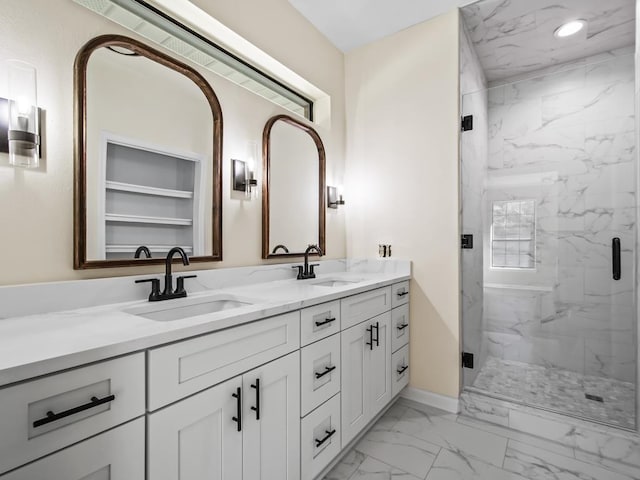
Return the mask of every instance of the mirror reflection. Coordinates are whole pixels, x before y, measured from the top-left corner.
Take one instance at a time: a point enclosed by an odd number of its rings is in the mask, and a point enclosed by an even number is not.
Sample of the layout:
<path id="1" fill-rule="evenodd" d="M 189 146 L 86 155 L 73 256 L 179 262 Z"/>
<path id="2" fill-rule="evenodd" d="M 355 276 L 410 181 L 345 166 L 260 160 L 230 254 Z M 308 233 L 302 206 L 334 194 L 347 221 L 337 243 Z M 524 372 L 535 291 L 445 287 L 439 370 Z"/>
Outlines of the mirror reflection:
<path id="1" fill-rule="evenodd" d="M 86 263 L 97 262 L 101 264 L 148 261 L 148 257 L 161 261 L 172 247 L 180 245 L 190 257 L 212 260 L 219 256 L 219 173 L 220 141 L 215 138 L 216 118 L 220 121 L 221 115 L 215 115 L 216 98 L 204 94 L 206 89 L 186 75 L 181 64 L 167 65 L 160 62 L 154 51 L 133 43 L 127 44 L 109 42 L 91 51 L 86 62 L 84 98 L 84 143 L 82 153 L 85 176 L 85 220 L 84 254 Z"/>
<path id="2" fill-rule="evenodd" d="M 324 198 L 325 182 L 325 153 L 320 137 L 313 129 L 290 117 L 282 115 L 272 118 L 266 125 L 264 134 L 265 172 L 265 183 L 263 203 L 266 207 L 263 213 L 263 258 L 302 255 L 309 244 L 318 244 L 324 251 L 325 202 Z"/>

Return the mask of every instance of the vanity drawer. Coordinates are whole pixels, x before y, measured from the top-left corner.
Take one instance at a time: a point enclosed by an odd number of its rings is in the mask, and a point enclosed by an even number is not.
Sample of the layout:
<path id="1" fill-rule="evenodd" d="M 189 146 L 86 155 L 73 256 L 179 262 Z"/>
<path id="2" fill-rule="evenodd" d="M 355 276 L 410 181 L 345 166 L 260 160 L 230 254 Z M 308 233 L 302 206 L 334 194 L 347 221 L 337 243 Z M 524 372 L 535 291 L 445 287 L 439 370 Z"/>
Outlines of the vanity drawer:
<path id="1" fill-rule="evenodd" d="M 341 328 L 344 330 L 373 317 L 390 310 L 391 308 L 391 298 L 392 290 L 390 286 L 347 297 L 341 300 Z"/>
<path id="2" fill-rule="evenodd" d="M 300 341 L 300 311 L 254 322 L 205 335 L 148 351 L 148 409 L 152 411 L 173 402 L 226 380 L 232 377 L 298 349 Z"/>
<path id="3" fill-rule="evenodd" d="M 321 341 L 303 348 L 301 356 L 301 398 L 302 404 L 301 415 L 304 416 L 340 391 L 341 372 L 340 353 L 340 335 L 336 334 Z"/>
<path id="4" fill-rule="evenodd" d="M 325 303 L 301 310 L 301 345 L 304 346 L 322 339 L 334 334 L 340 331 L 340 300 Z"/>
<path id="5" fill-rule="evenodd" d="M 408 385 L 409 381 L 409 346 L 406 345 L 392 355 L 392 397 L 395 397 L 402 389 Z"/>
<path id="6" fill-rule="evenodd" d="M 302 479 L 307 480 L 314 479 L 336 456 L 341 450 L 340 411 L 340 394 L 338 394 L 302 419 L 301 430 L 301 455 Z"/>
<path id="7" fill-rule="evenodd" d="M 129 423 L 81 442 L 68 448 L 18 469 L 0 478 L 6 480 L 145 480 L 145 422 L 142 417 Z"/>
<path id="8" fill-rule="evenodd" d="M 409 299 L 410 284 L 408 280 L 400 283 L 395 284 L 392 286 L 393 292 L 392 303 L 392 307 L 397 307 L 408 303 Z"/>
<path id="9" fill-rule="evenodd" d="M 0 390 L 0 474 L 50 453 L 144 414 L 145 410 L 145 371 L 144 354 L 140 353 L 107 361 L 22 383 Z"/>
<path id="10" fill-rule="evenodd" d="M 392 330 L 391 334 L 392 352 L 396 351 L 400 348 L 408 343 L 409 339 L 409 332 L 410 328 L 409 323 L 409 305 L 405 304 L 392 310 Z"/>

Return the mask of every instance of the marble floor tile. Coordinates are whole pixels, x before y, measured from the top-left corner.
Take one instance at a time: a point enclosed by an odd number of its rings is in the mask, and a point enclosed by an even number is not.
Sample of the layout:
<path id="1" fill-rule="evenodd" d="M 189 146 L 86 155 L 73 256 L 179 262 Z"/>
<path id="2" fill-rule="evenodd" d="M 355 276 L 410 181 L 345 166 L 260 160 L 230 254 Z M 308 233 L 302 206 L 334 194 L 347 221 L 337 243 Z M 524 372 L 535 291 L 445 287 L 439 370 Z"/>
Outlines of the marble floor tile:
<path id="1" fill-rule="evenodd" d="M 412 474 L 420 478 L 424 478 L 432 465 L 441 447 L 402 433 L 393 431 L 381 431 L 374 428 L 356 445 L 355 450 Z"/>
<path id="2" fill-rule="evenodd" d="M 465 416 L 459 416 L 457 421 L 463 424 L 505 437 L 505 438 L 518 441 L 524 443 L 569 457 L 574 457 L 575 455 L 573 448 L 536 436 L 525 433 L 502 426 L 497 425 Z"/>
<path id="3" fill-rule="evenodd" d="M 367 457 L 358 468 L 350 479 L 351 480 L 419 480 L 418 478 L 408 473 L 384 463 L 370 457 Z"/>
<path id="4" fill-rule="evenodd" d="M 518 474 L 506 471 L 502 469 L 458 452 L 453 452 L 446 449 L 442 449 L 427 476 L 425 480 L 526 480 L 526 478 Z"/>
<path id="5" fill-rule="evenodd" d="M 461 417 L 427 406 L 416 407 L 416 402 L 400 400 L 371 428 L 363 438 L 334 468 L 323 480 L 572 480 L 640 480 L 640 468 L 595 454 L 590 454 L 538 437 L 469 417 Z M 625 444 L 620 456 L 626 460 L 630 454 Z M 551 424 L 545 423 L 543 428 L 552 428 Z M 636 436 L 628 440 L 633 443 Z"/>
<path id="6" fill-rule="evenodd" d="M 515 361 L 489 357 L 480 370 L 473 385 L 475 389 L 502 396 L 517 402 L 563 412 L 578 417 L 589 418 L 610 424 L 630 428 L 635 428 L 635 384 L 608 378 L 585 375 L 572 371 Z M 587 399 L 585 393 L 602 397 L 603 402 Z"/>
<path id="7" fill-rule="evenodd" d="M 567 457 L 516 441 L 510 439 L 504 462 L 504 469 L 521 475 L 531 480 L 633 480 L 632 477 L 616 472 L 608 468 L 604 468 L 573 458 Z"/>
<path id="8" fill-rule="evenodd" d="M 352 448 L 343 458 L 324 478 L 324 480 L 349 480 L 363 462 L 367 456 L 359 452 Z"/>
<path id="9" fill-rule="evenodd" d="M 507 440 L 503 437 L 481 430 L 435 415 L 429 415 L 413 408 L 409 408 L 395 426 L 394 431 L 400 432 L 453 451 L 461 451 L 466 455 L 470 455 L 497 466 L 501 466 L 506 448 Z"/>

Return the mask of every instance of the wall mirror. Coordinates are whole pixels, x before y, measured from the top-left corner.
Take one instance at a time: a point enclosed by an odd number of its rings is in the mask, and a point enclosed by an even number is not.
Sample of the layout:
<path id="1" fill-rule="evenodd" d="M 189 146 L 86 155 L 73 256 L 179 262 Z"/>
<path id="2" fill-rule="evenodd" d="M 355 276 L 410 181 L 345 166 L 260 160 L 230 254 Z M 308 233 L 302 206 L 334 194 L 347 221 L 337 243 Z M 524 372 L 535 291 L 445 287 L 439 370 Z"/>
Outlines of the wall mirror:
<path id="1" fill-rule="evenodd" d="M 263 185 L 262 258 L 271 258 L 301 256 L 309 244 L 317 244 L 325 252 L 325 168 L 326 162 L 324 146 L 317 132 L 312 128 L 287 115 L 279 115 L 271 118 L 266 124 L 263 133 Z"/>
<path id="2" fill-rule="evenodd" d="M 112 34 L 93 38 L 78 52 L 75 65 L 75 113 L 76 129 L 75 160 L 74 265 L 75 269 L 141 265 L 163 262 L 168 249 L 181 245 L 194 262 L 222 260 L 222 208 L 221 185 L 222 117 L 220 105 L 212 88 L 198 72 L 186 65 L 133 39 Z"/>

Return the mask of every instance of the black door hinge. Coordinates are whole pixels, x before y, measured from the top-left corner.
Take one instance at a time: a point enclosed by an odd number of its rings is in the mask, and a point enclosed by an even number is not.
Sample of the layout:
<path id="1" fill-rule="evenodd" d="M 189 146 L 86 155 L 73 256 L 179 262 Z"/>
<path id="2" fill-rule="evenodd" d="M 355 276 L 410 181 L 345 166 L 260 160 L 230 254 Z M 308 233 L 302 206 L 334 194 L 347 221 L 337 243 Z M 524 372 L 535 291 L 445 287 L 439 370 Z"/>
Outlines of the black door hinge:
<path id="1" fill-rule="evenodd" d="M 466 352 L 462 352 L 462 367 L 465 368 L 473 369 L 474 367 L 474 354 Z"/>
<path id="2" fill-rule="evenodd" d="M 471 234 L 465 234 L 461 235 L 461 248 L 464 249 L 472 249 L 473 247 L 473 235 Z"/>
<path id="3" fill-rule="evenodd" d="M 462 117 L 462 121 L 461 124 L 462 131 L 468 131 L 473 130 L 473 115 L 469 115 Z"/>

